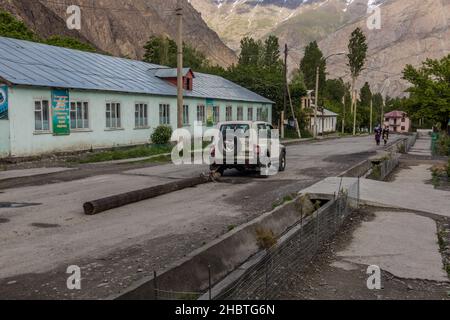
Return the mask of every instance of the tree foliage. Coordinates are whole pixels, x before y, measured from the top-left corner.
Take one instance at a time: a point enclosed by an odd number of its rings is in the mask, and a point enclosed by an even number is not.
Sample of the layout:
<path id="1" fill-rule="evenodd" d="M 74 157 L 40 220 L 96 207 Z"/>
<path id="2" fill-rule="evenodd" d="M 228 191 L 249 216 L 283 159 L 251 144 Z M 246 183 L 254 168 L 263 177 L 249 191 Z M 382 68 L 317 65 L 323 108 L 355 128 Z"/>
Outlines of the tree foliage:
<path id="1" fill-rule="evenodd" d="M 177 45 L 175 41 L 167 37 L 157 36 L 152 36 L 144 47 L 145 51 L 143 60 L 146 62 L 175 68 L 177 65 Z M 183 65 L 191 68 L 196 71 L 200 71 L 206 68 L 210 67 L 209 62 L 204 54 L 186 43 L 183 43 Z"/>
<path id="2" fill-rule="evenodd" d="M 315 89 L 316 85 L 316 75 L 317 67 L 319 67 L 319 92 L 321 95 L 325 86 L 326 76 L 326 63 L 323 58 L 323 54 L 318 45 L 316 41 L 312 41 L 314 42 L 309 43 L 305 49 L 305 53 L 300 63 L 300 69 L 304 75 L 304 79 L 307 89 L 311 90 Z"/>
<path id="3" fill-rule="evenodd" d="M 37 41 L 36 35 L 30 30 L 28 28 L 22 21 L 17 20 L 14 16 L 7 12 L 0 9 L 0 36 L 18 39 L 32 41 Z"/>
<path id="4" fill-rule="evenodd" d="M 428 59 L 423 63 L 421 67 L 416 68 L 408 64 L 403 73 L 403 78 L 413 85 L 407 90 L 410 94 L 410 98 L 404 101 L 405 106 L 410 116 L 416 119 L 422 118 L 432 121 L 436 124 L 439 122 L 442 128 L 447 128 L 448 122 L 450 118 L 450 54 L 440 59 Z"/>
<path id="5" fill-rule="evenodd" d="M 7 12 L 0 9 L 0 36 L 42 43 L 50 45 L 85 51 L 94 52 L 97 50 L 89 44 L 82 42 L 79 40 L 71 37 L 54 35 L 46 39 L 41 38 L 31 31 L 23 22 L 18 20 L 14 16 Z"/>
<path id="6" fill-rule="evenodd" d="M 47 39 L 42 41 L 44 43 L 50 45 L 68 48 L 84 51 L 91 52 L 96 52 L 96 49 L 89 44 L 84 43 L 75 38 L 63 36 L 52 36 Z"/>
<path id="7" fill-rule="evenodd" d="M 348 46 L 349 54 L 347 55 L 348 59 L 348 64 L 352 78 L 354 79 L 358 78 L 365 64 L 366 59 L 367 55 L 368 46 L 366 42 L 366 37 L 360 28 L 357 28 L 352 32 Z"/>

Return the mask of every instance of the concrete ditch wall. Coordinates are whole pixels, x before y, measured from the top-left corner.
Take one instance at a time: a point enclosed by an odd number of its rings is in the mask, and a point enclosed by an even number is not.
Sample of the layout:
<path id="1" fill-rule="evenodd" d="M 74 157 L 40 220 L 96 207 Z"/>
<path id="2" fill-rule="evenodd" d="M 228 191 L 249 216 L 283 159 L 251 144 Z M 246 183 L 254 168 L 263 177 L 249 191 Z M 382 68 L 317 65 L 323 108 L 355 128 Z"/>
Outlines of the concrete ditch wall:
<path id="1" fill-rule="evenodd" d="M 245 300 L 276 299 L 279 293 L 283 291 L 289 279 L 289 274 L 293 272 L 297 273 L 310 262 L 322 245 L 336 234 L 353 209 L 347 195 L 343 194 L 337 199 L 333 199 L 319 210 L 299 223 L 281 238 L 276 246 L 262 255 L 258 255 L 235 273 L 240 273 L 239 277 L 231 275 L 218 285 L 218 289 L 213 290 L 213 298 L 223 300 Z"/>
<path id="2" fill-rule="evenodd" d="M 417 139 L 417 132 L 406 136 L 395 142 L 386 149 L 386 152 L 389 153 L 389 157 L 381 161 L 380 160 L 368 159 L 361 162 L 355 166 L 338 176 L 341 177 L 353 177 L 355 178 L 368 176 L 372 173 L 374 169 L 380 171 L 376 178 L 378 180 L 383 180 L 397 167 L 399 163 L 400 153 L 405 153 L 409 152 L 414 145 Z M 375 167 L 379 166 L 379 168 Z"/>
<path id="3" fill-rule="evenodd" d="M 209 266 L 210 266 L 212 283 L 217 283 L 242 264 L 250 257 L 256 254 L 260 251 L 257 241 L 256 234 L 256 229 L 271 230 L 277 239 L 300 221 L 301 217 L 296 201 L 292 201 L 277 208 L 246 224 L 241 226 L 210 244 L 192 253 L 157 276 L 157 289 L 162 290 L 180 292 L 205 292 L 209 286 Z M 122 294 L 109 298 L 114 299 L 155 299 L 155 286 L 154 277 L 148 277 L 135 284 Z"/>

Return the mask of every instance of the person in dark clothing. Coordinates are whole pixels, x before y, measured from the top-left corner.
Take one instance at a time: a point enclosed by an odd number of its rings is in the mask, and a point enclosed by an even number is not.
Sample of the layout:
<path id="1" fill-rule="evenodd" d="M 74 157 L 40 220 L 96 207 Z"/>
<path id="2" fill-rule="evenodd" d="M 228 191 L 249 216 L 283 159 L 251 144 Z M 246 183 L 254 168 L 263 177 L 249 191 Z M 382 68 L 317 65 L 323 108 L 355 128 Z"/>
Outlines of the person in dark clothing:
<path id="1" fill-rule="evenodd" d="M 390 130 L 389 132 L 389 127 L 386 126 L 383 130 L 382 134 L 384 142 L 384 145 L 387 145 L 389 138 Z"/>
<path id="2" fill-rule="evenodd" d="M 380 145 L 381 141 L 382 129 L 380 125 L 378 125 L 375 129 L 375 139 L 378 147 Z"/>

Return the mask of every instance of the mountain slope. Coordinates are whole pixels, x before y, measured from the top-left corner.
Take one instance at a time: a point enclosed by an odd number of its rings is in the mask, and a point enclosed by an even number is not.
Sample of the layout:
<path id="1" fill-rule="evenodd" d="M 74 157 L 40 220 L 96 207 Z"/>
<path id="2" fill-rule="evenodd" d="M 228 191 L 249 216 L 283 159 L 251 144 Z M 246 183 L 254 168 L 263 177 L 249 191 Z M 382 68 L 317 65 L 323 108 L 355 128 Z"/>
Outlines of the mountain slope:
<path id="1" fill-rule="evenodd" d="M 417 66 L 427 58 L 441 58 L 450 53 L 450 0 L 392 0 L 384 3 L 381 7 L 382 25 L 380 30 L 368 30 L 367 25 L 367 16 L 345 26 L 322 41 L 319 44 L 325 55 L 346 51 L 349 37 L 351 33 L 356 27 L 360 27 L 367 36 L 368 44 L 368 59 L 365 70 L 359 79 L 358 88 L 362 86 L 365 81 L 369 82 L 375 92 L 381 92 L 385 95 L 394 96 L 401 96 L 409 85 L 402 79 L 402 72 L 406 64 Z M 328 64 L 328 73 L 334 77 L 342 77 L 349 80 L 345 57 L 334 57 Z"/>
<path id="2" fill-rule="evenodd" d="M 140 60 L 144 54 L 143 47 L 151 35 L 166 35 L 175 40 L 176 34 L 176 18 L 175 14 L 176 0 L 104 0 L 100 1 L 84 0 L 73 0 L 69 3 L 81 6 L 81 18 L 82 26 L 80 32 L 70 32 L 72 36 L 84 39 L 101 50 L 117 56 L 122 56 Z M 12 13 L 23 21 L 41 36 L 69 33 L 65 25 L 65 21 L 68 16 L 66 12 L 68 4 L 58 1 L 36 0 L 0 0 L 0 6 Z M 184 41 L 206 54 L 210 61 L 219 65 L 226 66 L 236 62 L 236 57 L 233 51 L 224 45 L 216 33 L 210 29 L 202 19 L 200 14 L 187 2 L 183 2 Z"/>

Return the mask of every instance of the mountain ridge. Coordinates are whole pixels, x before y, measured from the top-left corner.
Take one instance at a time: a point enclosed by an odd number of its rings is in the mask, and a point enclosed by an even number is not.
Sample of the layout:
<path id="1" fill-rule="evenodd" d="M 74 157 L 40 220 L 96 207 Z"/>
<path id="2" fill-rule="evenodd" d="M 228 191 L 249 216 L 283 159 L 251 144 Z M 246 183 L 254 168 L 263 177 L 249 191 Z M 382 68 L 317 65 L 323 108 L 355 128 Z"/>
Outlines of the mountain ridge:
<path id="1" fill-rule="evenodd" d="M 81 7 L 81 31 L 67 29 L 65 22 L 68 17 L 66 10 L 69 4 L 65 4 L 56 1 L 36 0 L 0 0 L 0 7 L 9 12 L 22 21 L 38 35 L 45 37 L 56 35 L 64 35 L 73 37 L 90 44 L 102 51 L 117 56 L 141 60 L 145 52 L 143 47 L 151 36 L 167 36 L 175 40 L 177 31 L 175 10 L 176 6 L 176 0 L 122 0 L 119 8 L 116 0 L 105 0 L 93 6 L 91 0 L 72 0 L 70 4 L 77 5 Z M 238 61 L 235 53 L 224 44 L 215 31 L 211 30 L 202 19 L 201 14 L 194 9 L 188 2 L 183 2 L 184 41 L 204 53 L 211 62 L 223 66 L 228 66 Z"/>

